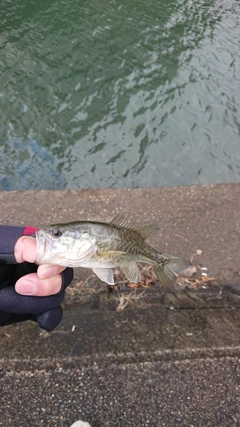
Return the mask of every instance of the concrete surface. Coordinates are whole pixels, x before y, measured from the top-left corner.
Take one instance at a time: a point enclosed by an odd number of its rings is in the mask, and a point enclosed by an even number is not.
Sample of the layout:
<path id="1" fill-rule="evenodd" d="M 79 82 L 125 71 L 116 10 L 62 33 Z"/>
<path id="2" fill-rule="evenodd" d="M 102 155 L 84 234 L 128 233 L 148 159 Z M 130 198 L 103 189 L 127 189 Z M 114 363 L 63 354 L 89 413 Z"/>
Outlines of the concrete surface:
<path id="1" fill-rule="evenodd" d="M 207 285 L 193 288 L 177 287 L 173 294 L 165 294 L 157 282 L 147 289 L 130 289 L 124 284 L 117 286 L 112 293 L 87 270 L 76 269 L 75 279 L 67 294 L 63 320 L 57 329 L 49 335 L 30 322 L 1 328 L 0 365 L 0 425 L 17 427 L 24 426 L 69 426 L 78 419 L 86 420 L 94 427 L 159 426 L 240 426 L 240 281 L 239 277 L 240 241 L 240 184 L 170 188 L 70 191 L 53 191 L 0 193 L 0 217 L 2 223 L 34 225 L 39 226 L 57 222 L 81 219 L 110 220 L 117 212 L 123 212 L 134 224 L 149 219 L 159 223 L 160 229 L 149 241 L 157 249 L 189 258 L 196 249 L 204 251 L 198 260 L 208 267 L 208 275 L 216 279 Z M 127 306 L 121 311 L 121 300 L 128 302 Z"/>

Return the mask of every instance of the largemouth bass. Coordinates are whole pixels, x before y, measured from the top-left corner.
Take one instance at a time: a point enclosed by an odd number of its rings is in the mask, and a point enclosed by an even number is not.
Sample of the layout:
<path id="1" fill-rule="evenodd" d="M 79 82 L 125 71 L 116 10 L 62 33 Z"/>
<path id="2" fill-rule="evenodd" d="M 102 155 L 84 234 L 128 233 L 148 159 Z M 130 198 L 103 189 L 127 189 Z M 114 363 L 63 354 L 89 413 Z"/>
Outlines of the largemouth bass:
<path id="1" fill-rule="evenodd" d="M 122 216 L 118 215 L 109 223 L 86 221 L 73 222 L 65 224 L 57 224 L 49 226 L 44 229 L 39 229 L 36 233 L 37 252 L 38 254 L 36 262 L 39 264 L 48 263 L 71 267 L 80 267 L 91 268 L 100 279 L 110 285 L 114 285 L 114 281 L 112 268 L 116 267 L 120 267 L 128 280 L 135 283 L 139 282 L 141 278 L 137 262 L 142 262 L 151 264 L 160 282 L 164 288 L 171 290 L 176 278 L 176 273 L 178 274 L 191 265 L 189 261 L 175 256 L 159 252 L 145 242 L 145 239 L 158 230 L 158 226 L 148 222 L 140 226 L 132 226 L 130 222 Z"/>

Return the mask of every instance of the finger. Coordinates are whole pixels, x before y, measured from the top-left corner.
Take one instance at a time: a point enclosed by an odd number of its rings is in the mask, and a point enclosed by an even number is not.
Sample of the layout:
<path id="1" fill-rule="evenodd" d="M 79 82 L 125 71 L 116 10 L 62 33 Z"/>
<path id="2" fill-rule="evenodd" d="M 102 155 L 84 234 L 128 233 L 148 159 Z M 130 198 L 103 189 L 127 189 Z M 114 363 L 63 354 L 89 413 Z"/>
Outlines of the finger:
<path id="1" fill-rule="evenodd" d="M 16 282 L 15 287 L 16 292 L 22 295 L 39 296 L 48 296 L 57 294 L 61 290 L 62 284 L 62 278 L 60 274 L 58 274 L 52 277 L 44 279 L 40 279 L 36 273 L 31 273 L 22 277 Z"/>
<path id="2" fill-rule="evenodd" d="M 21 263 L 25 261 L 32 263 L 36 261 L 37 256 L 36 239 L 32 237 L 26 236 L 21 236 L 17 241 L 14 248 L 14 255 L 17 262 L 17 263 Z"/>
<path id="3" fill-rule="evenodd" d="M 63 312 L 62 308 L 59 304 L 59 306 L 53 309 L 44 312 L 39 314 L 36 316 L 36 320 L 40 328 L 44 329 L 49 332 L 56 328 L 56 327 L 60 322 L 62 318 Z"/>
<path id="4" fill-rule="evenodd" d="M 37 274 L 40 279 L 45 279 L 61 273 L 61 272 L 65 270 L 66 267 L 64 267 L 57 265 L 43 264 L 38 267 Z"/>

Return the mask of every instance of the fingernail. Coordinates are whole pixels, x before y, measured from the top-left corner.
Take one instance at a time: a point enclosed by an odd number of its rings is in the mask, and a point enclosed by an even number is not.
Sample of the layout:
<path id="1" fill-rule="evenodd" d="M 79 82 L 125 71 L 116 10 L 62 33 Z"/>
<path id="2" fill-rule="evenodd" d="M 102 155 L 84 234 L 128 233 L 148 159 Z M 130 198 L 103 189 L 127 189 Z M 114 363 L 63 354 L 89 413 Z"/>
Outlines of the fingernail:
<path id="1" fill-rule="evenodd" d="M 16 292 L 23 295 L 33 295 L 36 291 L 36 287 L 35 283 L 29 280 L 25 280 L 25 281 L 16 285 Z"/>

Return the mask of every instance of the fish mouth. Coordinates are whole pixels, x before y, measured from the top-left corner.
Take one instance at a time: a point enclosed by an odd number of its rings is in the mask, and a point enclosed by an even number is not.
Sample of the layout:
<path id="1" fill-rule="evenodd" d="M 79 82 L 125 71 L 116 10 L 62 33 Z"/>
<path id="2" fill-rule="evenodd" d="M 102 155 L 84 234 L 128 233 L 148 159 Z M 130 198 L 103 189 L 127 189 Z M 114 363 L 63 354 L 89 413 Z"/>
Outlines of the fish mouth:
<path id="1" fill-rule="evenodd" d="M 40 262 L 40 261 L 43 256 L 51 247 L 50 242 L 46 237 L 45 233 L 41 229 L 36 231 L 36 238 L 37 256 L 36 263 Z"/>

